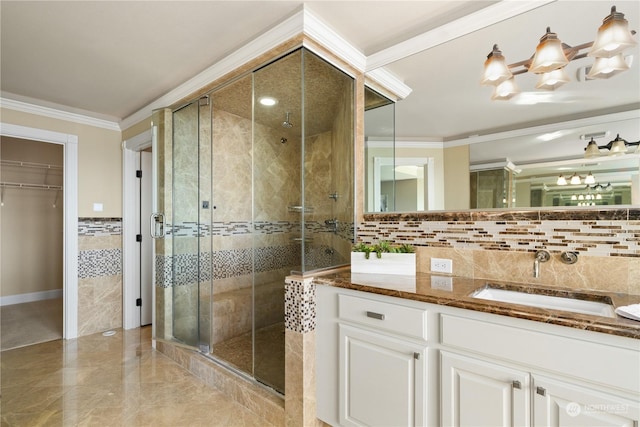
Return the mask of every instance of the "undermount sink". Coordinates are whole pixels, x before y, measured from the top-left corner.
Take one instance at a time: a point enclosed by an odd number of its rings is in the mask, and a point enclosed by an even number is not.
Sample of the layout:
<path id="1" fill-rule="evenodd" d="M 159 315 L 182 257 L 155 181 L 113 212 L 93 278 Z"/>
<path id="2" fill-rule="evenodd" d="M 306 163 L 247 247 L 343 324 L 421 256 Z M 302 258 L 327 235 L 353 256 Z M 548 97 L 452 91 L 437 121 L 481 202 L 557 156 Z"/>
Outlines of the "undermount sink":
<path id="1" fill-rule="evenodd" d="M 600 301 L 590 299 L 586 300 L 574 295 L 570 296 L 561 296 L 527 292 L 508 289 L 495 288 L 488 286 L 474 292 L 471 296 L 474 298 L 531 306 L 535 307 L 580 313 L 614 318 L 616 315 L 613 306 L 608 297 L 600 297 Z"/>

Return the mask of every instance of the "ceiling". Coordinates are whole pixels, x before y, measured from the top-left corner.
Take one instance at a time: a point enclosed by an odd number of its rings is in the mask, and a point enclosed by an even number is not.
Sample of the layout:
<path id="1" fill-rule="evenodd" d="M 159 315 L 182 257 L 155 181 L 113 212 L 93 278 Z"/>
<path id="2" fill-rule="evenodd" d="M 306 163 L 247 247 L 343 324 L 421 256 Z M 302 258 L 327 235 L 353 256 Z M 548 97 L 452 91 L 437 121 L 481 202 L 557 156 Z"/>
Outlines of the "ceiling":
<path id="1" fill-rule="evenodd" d="M 480 8 L 488 2 L 458 1 L 310 1 L 20 1 L 2 0 L 0 4 L 1 28 L 1 88 L 3 96 L 119 122 L 204 70 L 301 9 L 303 4 L 350 43 L 366 55 L 432 27 Z"/>
<path id="2" fill-rule="evenodd" d="M 494 1 L 155 1 L 22 1 L 1 0 L 0 5 L 1 92 L 3 97 L 118 122 L 127 118 L 305 7 L 367 57 L 398 48 L 402 43 L 426 32 L 443 33 L 438 27 L 493 5 Z M 397 107 L 397 137 L 431 139 L 443 141 L 512 128 L 516 124 L 538 124 L 570 117 L 580 117 L 596 112 L 621 110 L 640 103 L 640 80 L 637 47 L 631 71 L 608 80 L 582 83 L 573 82 L 545 96 L 544 102 L 533 105 L 520 105 L 514 100 L 506 102 L 489 101 L 491 90 L 478 84 L 483 62 L 494 43 L 498 43 L 508 62 L 517 62 L 530 56 L 546 26 L 550 25 L 563 41 L 571 45 L 593 40 L 596 30 L 611 7 L 611 2 L 561 0 L 384 66 L 414 90 Z M 625 13 L 632 29 L 640 27 L 639 1 L 616 1 L 618 10 Z M 534 86 L 529 75 L 516 77 L 524 92 Z"/>

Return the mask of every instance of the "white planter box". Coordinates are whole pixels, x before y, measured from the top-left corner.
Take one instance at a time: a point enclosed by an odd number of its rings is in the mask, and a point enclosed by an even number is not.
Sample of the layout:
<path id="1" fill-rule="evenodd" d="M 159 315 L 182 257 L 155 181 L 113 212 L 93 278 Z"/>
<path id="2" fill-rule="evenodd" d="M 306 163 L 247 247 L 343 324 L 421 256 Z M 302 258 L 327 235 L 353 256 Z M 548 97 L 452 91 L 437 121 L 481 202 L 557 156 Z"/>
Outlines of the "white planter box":
<path id="1" fill-rule="evenodd" d="M 369 259 L 365 259 L 365 252 L 351 252 L 351 273 L 383 274 L 408 275 L 416 276 L 416 253 L 383 253 L 381 258 L 377 258 L 375 251 L 371 253 Z"/>

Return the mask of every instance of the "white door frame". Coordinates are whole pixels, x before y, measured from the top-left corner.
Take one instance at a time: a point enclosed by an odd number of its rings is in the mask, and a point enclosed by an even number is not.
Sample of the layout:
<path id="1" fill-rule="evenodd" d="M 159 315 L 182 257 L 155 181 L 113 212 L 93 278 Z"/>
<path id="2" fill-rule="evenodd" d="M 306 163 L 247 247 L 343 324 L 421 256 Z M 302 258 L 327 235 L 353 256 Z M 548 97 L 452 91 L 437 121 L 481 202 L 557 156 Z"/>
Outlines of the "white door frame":
<path id="1" fill-rule="evenodd" d="M 4 123 L 0 123 L 0 135 L 5 136 L 64 145 L 63 184 L 64 213 L 63 232 L 63 339 L 69 339 L 77 338 L 78 334 L 78 135 L 67 134 L 41 129 Z"/>
<path id="2" fill-rule="evenodd" d="M 424 158 L 408 157 L 373 157 L 373 208 L 380 207 L 380 196 L 381 178 L 382 174 L 381 170 L 383 166 L 400 166 L 407 165 L 420 166 L 425 168 L 425 186 L 424 190 L 425 194 L 424 202 L 425 202 L 424 211 L 431 209 L 435 206 L 435 168 L 434 170 L 435 160 L 433 157 Z M 375 209 L 370 212 L 378 212 Z"/>
<path id="3" fill-rule="evenodd" d="M 140 226 L 140 219 L 137 213 L 136 202 L 138 195 L 136 189 L 137 152 L 152 146 L 152 131 L 150 129 L 122 142 L 123 154 L 123 208 L 122 231 L 123 263 L 123 329 L 131 329 L 141 327 L 140 310 L 136 305 L 136 299 L 140 297 L 138 282 L 140 275 L 140 266 L 138 260 L 138 243 L 134 240 Z M 152 308 L 153 313 L 152 318 L 155 324 L 155 291 L 153 295 Z M 144 230 L 142 230 L 143 235 L 148 238 Z M 155 177 L 155 170 L 151 170 L 152 174 Z M 156 283 L 154 278 L 151 283 Z M 151 275 L 154 275 L 154 268 Z"/>

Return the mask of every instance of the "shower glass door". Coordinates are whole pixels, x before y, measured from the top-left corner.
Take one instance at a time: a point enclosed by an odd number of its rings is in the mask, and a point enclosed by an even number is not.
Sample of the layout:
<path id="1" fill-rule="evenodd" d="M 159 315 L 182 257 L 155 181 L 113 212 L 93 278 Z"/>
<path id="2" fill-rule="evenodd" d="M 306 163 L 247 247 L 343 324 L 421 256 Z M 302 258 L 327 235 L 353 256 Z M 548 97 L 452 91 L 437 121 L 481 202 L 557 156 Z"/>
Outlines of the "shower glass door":
<path id="1" fill-rule="evenodd" d="M 174 339 L 184 344 L 208 351 L 210 339 L 209 329 L 210 317 L 209 301 L 211 276 L 210 247 L 210 238 L 207 234 L 210 222 L 210 192 L 211 186 L 209 128 L 206 117 L 210 117 L 207 97 L 189 104 L 173 112 L 172 141 L 171 223 L 171 248 L 172 330 Z"/>

